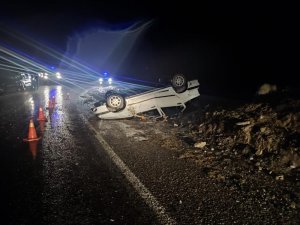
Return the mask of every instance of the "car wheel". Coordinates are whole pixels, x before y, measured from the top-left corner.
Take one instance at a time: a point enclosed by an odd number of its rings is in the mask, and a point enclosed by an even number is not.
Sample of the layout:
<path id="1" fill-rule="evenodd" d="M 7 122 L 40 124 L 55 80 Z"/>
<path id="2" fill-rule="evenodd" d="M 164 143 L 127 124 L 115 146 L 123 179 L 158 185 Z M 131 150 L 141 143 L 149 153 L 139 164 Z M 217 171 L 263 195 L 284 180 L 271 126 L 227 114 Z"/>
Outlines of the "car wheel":
<path id="1" fill-rule="evenodd" d="M 186 91 L 187 87 L 187 81 L 186 77 L 182 74 L 175 74 L 172 79 L 171 82 L 171 84 L 174 89 L 177 93 L 181 93 L 185 91 Z"/>
<path id="2" fill-rule="evenodd" d="M 125 103 L 125 99 L 122 95 L 115 93 L 111 93 L 111 94 L 106 96 L 106 105 L 109 111 L 113 112 L 117 112 L 122 110 L 124 109 L 126 105 Z"/>

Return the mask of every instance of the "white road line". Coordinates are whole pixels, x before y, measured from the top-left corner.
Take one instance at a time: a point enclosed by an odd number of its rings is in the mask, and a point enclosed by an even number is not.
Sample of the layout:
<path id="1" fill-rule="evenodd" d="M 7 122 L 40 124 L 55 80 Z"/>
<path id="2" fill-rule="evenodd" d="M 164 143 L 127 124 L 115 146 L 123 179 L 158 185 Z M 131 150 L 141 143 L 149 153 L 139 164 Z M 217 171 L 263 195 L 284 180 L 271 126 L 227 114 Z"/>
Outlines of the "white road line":
<path id="1" fill-rule="evenodd" d="M 104 139 L 97 131 L 86 119 L 83 115 L 82 117 L 87 126 L 97 134 L 95 136 L 114 163 L 121 171 L 129 182 L 131 183 L 134 188 L 138 193 L 144 200 L 149 207 L 153 210 L 157 217 L 160 223 L 164 225 L 173 225 L 177 224 L 177 222 L 169 216 L 165 209 L 151 193 L 144 185 L 128 167 L 122 160 L 113 150 L 110 146 Z"/>

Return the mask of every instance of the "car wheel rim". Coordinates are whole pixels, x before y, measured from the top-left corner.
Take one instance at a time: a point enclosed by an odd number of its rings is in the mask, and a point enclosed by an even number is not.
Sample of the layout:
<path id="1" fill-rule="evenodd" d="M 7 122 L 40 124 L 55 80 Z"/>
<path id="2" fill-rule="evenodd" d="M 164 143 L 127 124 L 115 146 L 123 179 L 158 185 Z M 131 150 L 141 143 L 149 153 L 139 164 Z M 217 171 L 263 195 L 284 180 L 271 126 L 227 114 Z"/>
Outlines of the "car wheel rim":
<path id="1" fill-rule="evenodd" d="M 177 76 L 175 79 L 175 85 L 178 86 L 182 86 L 184 83 L 184 78 L 181 76 Z"/>
<path id="2" fill-rule="evenodd" d="M 110 105 L 113 107 L 119 107 L 121 104 L 121 99 L 117 96 L 111 96 L 110 101 Z"/>

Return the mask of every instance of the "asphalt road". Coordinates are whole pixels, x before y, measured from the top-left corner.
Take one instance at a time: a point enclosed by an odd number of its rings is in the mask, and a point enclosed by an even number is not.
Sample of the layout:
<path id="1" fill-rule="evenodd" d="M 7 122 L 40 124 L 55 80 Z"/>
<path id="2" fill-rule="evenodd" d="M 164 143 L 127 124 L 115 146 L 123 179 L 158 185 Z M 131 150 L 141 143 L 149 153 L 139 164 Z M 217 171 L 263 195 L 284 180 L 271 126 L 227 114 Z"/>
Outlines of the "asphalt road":
<path id="1" fill-rule="evenodd" d="M 158 224 L 155 216 L 149 208 L 103 151 L 94 136 L 85 125 L 78 109 L 78 93 L 71 92 L 69 100 L 67 93 L 71 90 L 57 86 L 42 86 L 37 92 L 12 93 L 0 97 L 1 133 L 1 151 L 0 155 L 1 175 L 1 224 L 106 224 Z M 42 137 L 37 143 L 36 149 L 30 147 L 29 143 L 22 140 L 27 137 L 29 130 L 29 120 L 33 117 L 37 135 Z M 39 105 L 43 108 L 43 112 L 48 120 L 43 126 L 38 120 Z M 47 110 L 49 98 L 54 97 L 56 102 L 54 110 Z"/>
<path id="2" fill-rule="evenodd" d="M 71 90 L 65 87 L 54 86 L 50 87 L 43 86 L 37 91 L 11 94 L 0 97 L 1 163 L 1 220 L 1 224 L 79 224 L 86 225 L 109 224 L 178 224 L 182 225 L 213 224 L 299 224 L 299 216 L 296 211 L 287 211 L 276 204 L 269 204 L 264 196 L 265 191 L 271 192 L 267 179 L 263 186 L 257 185 L 249 191 L 242 191 L 231 185 L 209 178 L 206 172 L 194 163 L 180 158 L 180 146 L 175 145 L 174 135 L 170 133 L 169 124 L 162 121 L 152 121 L 142 122 L 137 119 L 131 120 L 106 121 L 97 119 L 89 110 L 90 105 L 83 96 L 88 97 L 87 89 Z M 35 149 L 22 140 L 28 136 L 29 118 L 33 116 L 37 134 L 42 137 Z M 39 106 L 42 106 L 48 119 L 44 127 L 37 120 Z M 55 110 L 46 110 L 49 99 L 55 96 Z"/>

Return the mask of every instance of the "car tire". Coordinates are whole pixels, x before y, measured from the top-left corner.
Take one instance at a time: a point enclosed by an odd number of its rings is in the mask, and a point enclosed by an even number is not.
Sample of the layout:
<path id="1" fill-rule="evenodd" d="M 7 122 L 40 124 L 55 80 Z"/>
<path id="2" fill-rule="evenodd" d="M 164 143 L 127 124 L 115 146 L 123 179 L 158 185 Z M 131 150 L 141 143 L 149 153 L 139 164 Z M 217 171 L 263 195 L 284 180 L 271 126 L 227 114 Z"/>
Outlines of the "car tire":
<path id="1" fill-rule="evenodd" d="M 182 74 L 176 74 L 172 77 L 171 82 L 171 84 L 174 89 L 176 92 L 177 93 L 181 93 L 185 91 L 186 91 L 187 87 L 187 81 L 186 77 Z"/>
<path id="2" fill-rule="evenodd" d="M 121 95 L 117 93 L 113 92 L 110 93 L 112 94 L 106 94 L 106 105 L 108 110 L 112 112 L 118 112 L 124 109 L 126 105 L 126 103 L 125 98 Z"/>

